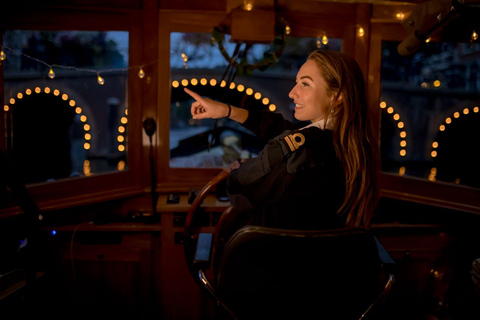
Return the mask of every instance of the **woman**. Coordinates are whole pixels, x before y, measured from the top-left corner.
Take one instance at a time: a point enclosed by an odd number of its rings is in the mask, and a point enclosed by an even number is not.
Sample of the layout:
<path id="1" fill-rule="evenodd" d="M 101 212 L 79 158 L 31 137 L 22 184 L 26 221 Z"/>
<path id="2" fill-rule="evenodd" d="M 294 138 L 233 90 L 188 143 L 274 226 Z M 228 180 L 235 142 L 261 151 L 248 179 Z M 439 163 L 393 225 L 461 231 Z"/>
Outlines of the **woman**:
<path id="1" fill-rule="evenodd" d="M 287 121 L 279 114 L 262 111 L 250 111 L 201 97 L 188 89 L 184 90 L 196 100 L 192 103 L 191 110 L 193 119 L 230 117 L 261 137 L 269 141 L 257 158 L 247 160 L 230 172 L 227 182 L 227 190 L 231 203 L 236 209 L 253 215 L 253 223 L 269 227 L 299 229 L 327 229 L 345 227 L 368 227 L 377 201 L 377 164 L 376 141 L 373 136 L 368 115 L 363 74 L 353 58 L 341 52 L 319 50 L 311 53 L 297 74 L 295 85 L 289 94 L 295 105 L 295 118 L 302 122 L 295 124 Z M 311 123 L 305 126 L 305 120 Z"/>

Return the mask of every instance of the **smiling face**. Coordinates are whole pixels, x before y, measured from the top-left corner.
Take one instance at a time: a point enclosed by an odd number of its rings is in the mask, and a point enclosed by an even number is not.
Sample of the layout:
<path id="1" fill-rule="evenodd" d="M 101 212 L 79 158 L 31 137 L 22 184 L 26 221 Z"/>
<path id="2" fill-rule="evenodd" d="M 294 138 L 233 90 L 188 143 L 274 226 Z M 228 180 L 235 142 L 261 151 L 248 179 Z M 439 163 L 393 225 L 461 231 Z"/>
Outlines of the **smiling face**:
<path id="1" fill-rule="evenodd" d="M 315 122 L 326 118 L 331 111 L 331 107 L 334 100 L 334 94 L 329 91 L 326 83 L 322 76 L 318 67 L 314 60 L 310 59 L 303 64 L 296 77 L 296 84 L 290 92 L 289 97 L 295 102 L 295 118 L 300 121 L 310 121 Z"/>

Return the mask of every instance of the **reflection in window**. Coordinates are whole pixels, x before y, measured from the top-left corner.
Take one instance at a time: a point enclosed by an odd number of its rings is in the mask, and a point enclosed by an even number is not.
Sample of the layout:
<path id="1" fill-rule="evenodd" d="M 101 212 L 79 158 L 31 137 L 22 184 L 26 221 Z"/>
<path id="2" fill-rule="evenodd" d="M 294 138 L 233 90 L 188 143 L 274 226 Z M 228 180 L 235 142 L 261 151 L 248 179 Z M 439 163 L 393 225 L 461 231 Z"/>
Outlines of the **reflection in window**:
<path id="1" fill-rule="evenodd" d="M 128 117 L 126 98 L 128 65 L 128 32 L 56 31 L 23 31 L 15 30 L 5 32 L 3 48 L 6 56 L 4 61 L 5 87 L 4 109 L 6 116 L 6 127 L 7 149 L 12 155 L 18 171 L 25 183 L 34 183 L 57 180 L 62 178 L 83 176 L 125 169 L 126 163 L 126 140 Z"/>
<path id="2" fill-rule="evenodd" d="M 340 51 L 342 43 L 340 39 L 297 38 L 287 37 L 285 46 L 278 62 L 272 65 L 265 71 L 256 70 L 249 76 L 236 76 L 231 85 L 227 86 L 222 82 L 227 68 L 227 62 L 211 39 L 213 35 L 204 33 L 171 33 L 171 74 L 170 161 L 170 167 L 188 167 L 205 168 L 226 167 L 237 159 L 255 157 L 263 147 L 257 140 L 254 135 L 232 120 L 227 119 L 211 120 L 192 120 L 189 107 L 193 101 L 182 89 L 187 87 L 203 96 L 248 109 L 267 110 L 279 112 L 287 119 L 293 121 L 293 104 L 288 94 L 294 85 L 297 72 L 306 59 L 309 53 L 318 48 Z M 247 59 L 251 65 L 262 60 L 264 52 L 269 49 L 269 44 L 255 44 L 248 52 Z M 232 56 L 236 43 L 230 43 L 227 38 L 224 43 L 225 49 Z"/>
<path id="3" fill-rule="evenodd" d="M 384 171 L 426 178 L 432 181 L 441 181 L 466 185 L 480 188 L 480 159 L 476 151 L 480 137 L 480 94 L 479 71 L 480 45 L 473 43 L 464 44 L 442 43 L 430 43 L 421 51 L 406 57 L 398 55 L 396 48 L 398 43 L 384 41 L 382 56 L 381 106 L 382 110 L 381 137 L 381 146 L 383 167 Z"/>

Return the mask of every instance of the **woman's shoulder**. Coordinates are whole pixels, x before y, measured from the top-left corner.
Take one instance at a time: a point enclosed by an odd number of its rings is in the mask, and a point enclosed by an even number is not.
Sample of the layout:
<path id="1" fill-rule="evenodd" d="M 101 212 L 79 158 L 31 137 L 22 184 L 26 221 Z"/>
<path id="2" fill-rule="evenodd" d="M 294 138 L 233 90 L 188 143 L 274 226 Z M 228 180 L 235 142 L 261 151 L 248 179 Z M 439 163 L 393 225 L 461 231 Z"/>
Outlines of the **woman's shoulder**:
<path id="1" fill-rule="evenodd" d="M 317 127 L 309 127 L 291 130 L 285 130 L 282 134 L 278 135 L 275 139 L 285 145 L 290 152 L 295 152 L 301 149 L 305 149 L 320 147 L 333 146 L 333 132 L 330 130 L 323 130 Z"/>
<path id="2" fill-rule="evenodd" d="M 272 139 L 270 143 L 277 146 L 282 150 L 281 154 L 286 162 L 286 170 L 290 173 L 297 172 L 298 169 L 305 166 L 312 167 L 316 166 L 315 163 L 328 163 L 335 161 L 336 155 L 333 143 L 332 132 L 328 130 L 324 130 L 314 127 L 295 130 L 287 130 L 273 139 Z"/>

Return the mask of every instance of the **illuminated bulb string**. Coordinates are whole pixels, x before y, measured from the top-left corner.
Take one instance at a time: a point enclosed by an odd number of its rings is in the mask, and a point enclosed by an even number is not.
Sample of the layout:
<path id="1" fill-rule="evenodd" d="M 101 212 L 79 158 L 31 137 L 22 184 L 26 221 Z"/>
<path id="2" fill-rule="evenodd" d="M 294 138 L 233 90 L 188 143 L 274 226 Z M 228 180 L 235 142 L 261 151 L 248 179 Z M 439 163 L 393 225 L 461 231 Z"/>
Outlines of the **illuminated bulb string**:
<path id="1" fill-rule="evenodd" d="M 145 73 L 143 69 L 143 66 L 141 66 L 139 71 L 138 73 L 138 77 L 142 79 L 145 77 Z"/>
<path id="2" fill-rule="evenodd" d="M 104 85 L 105 81 L 100 75 L 101 74 L 97 73 L 97 80 L 98 84 L 103 85 Z"/>
<path id="3" fill-rule="evenodd" d="M 244 84 L 235 84 L 235 82 L 231 82 L 229 88 L 230 90 L 234 90 L 236 88 L 240 93 L 245 91 L 245 95 L 252 96 L 257 100 L 261 100 L 262 104 L 269 107 L 267 108 L 273 112 L 277 108 L 275 104 L 271 103 L 269 98 L 263 97 L 262 99 L 262 94 L 259 92 L 254 93 L 253 88 L 247 88 L 246 90 Z M 208 84 L 212 87 L 215 87 L 217 84 L 217 80 L 212 78 L 209 82 L 207 79 L 203 78 L 199 81 L 195 77 L 189 80 L 185 79 L 180 80 L 182 81 L 174 80 L 170 83 L 173 88 L 179 88 L 181 85 L 185 87 L 189 85 L 189 83 L 194 86 L 198 85 L 199 83 L 204 86 Z M 225 80 L 222 80 L 219 85 L 222 88 L 226 86 L 227 84 Z M 177 101 L 177 108 L 179 105 Z"/>
<path id="4" fill-rule="evenodd" d="M 380 104 L 380 108 L 386 111 L 396 123 L 396 126 L 400 131 L 399 135 L 400 141 L 399 145 L 400 147 L 399 155 L 404 158 L 407 154 L 407 149 L 406 151 L 407 143 L 406 138 L 407 134 L 404 128 L 405 126 L 404 122 L 400 120 L 400 114 L 395 112 L 394 108 L 390 106 L 387 106 L 387 103 L 383 100 Z"/>
<path id="5" fill-rule="evenodd" d="M 19 56 L 23 56 L 29 59 L 37 62 L 44 65 L 49 68 L 48 76 L 51 80 L 55 78 L 55 73 L 53 68 L 70 69 L 71 70 L 87 72 L 94 73 L 97 75 L 97 82 L 102 86 L 105 82 L 104 78 L 100 74 L 119 71 L 127 71 L 130 69 L 135 69 L 139 68 L 138 77 L 142 79 L 145 77 L 145 73 L 143 69 L 146 66 L 154 63 L 155 61 L 139 66 L 135 66 L 123 68 L 110 69 L 106 69 L 101 71 L 90 69 L 74 67 L 75 66 L 69 66 L 54 64 L 49 64 L 41 60 L 23 53 L 20 53 L 17 51 L 5 46 L 1 46 L 0 57 L 2 61 L 6 59 L 6 55 L 3 49 L 12 51 L 15 55 Z"/>
<path id="6" fill-rule="evenodd" d="M 454 112 L 452 116 L 449 116 L 445 118 L 444 122 L 440 125 L 438 131 L 442 132 L 446 131 L 448 126 L 452 124 L 454 120 L 459 118 L 463 114 L 465 116 L 470 114 L 470 110 L 469 108 L 465 108 L 461 111 L 458 111 Z M 436 158 L 438 156 L 438 152 L 439 142 L 435 140 L 432 144 L 432 149 L 431 154 L 430 154 L 432 158 Z M 471 109 L 471 111 L 476 114 L 480 112 L 480 107 L 476 106 Z"/>

